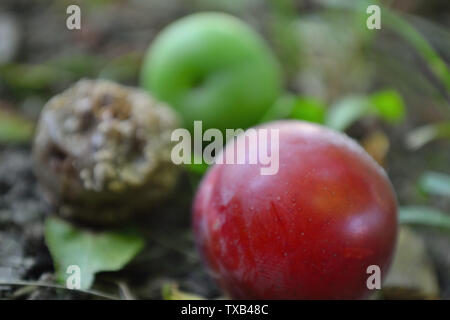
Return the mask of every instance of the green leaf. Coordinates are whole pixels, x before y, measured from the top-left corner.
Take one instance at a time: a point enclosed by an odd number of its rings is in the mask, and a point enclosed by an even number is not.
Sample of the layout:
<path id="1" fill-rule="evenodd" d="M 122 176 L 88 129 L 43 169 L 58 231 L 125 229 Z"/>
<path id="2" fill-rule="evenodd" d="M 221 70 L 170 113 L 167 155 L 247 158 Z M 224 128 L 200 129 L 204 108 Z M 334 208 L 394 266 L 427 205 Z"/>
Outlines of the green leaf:
<path id="1" fill-rule="evenodd" d="M 400 207 L 399 212 L 399 222 L 402 224 L 406 224 L 419 225 L 440 228 L 450 231 L 450 216 L 443 212 L 433 208 L 422 206 L 410 206 L 408 207 Z"/>
<path id="2" fill-rule="evenodd" d="M 198 164 L 193 164 L 195 163 L 187 164 L 186 163 L 186 168 L 191 172 L 198 175 L 202 175 L 205 174 L 209 167 L 209 165 L 203 162 L 204 163 Z"/>
<path id="3" fill-rule="evenodd" d="M 49 60 L 46 63 L 46 65 L 57 69 L 62 72 L 66 72 L 70 73 L 72 77 L 96 77 L 101 69 L 106 63 L 105 59 L 99 56 L 90 55 L 84 54 L 70 54 Z"/>
<path id="4" fill-rule="evenodd" d="M 355 122 L 367 116 L 376 116 L 385 121 L 392 124 L 396 124 L 404 120 L 405 114 L 405 106 L 402 98 L 395 90 L 383 90 L 371 95 L 367 97 L 363 96 L 348 96 L 338 101 L 331 106 L 325 121 L 326 125 L 336 130 L 344 131 Z"/>
<path id="5" fill-rule="evenodd" d="M 372 106 L 377 114 L 384 120 L 389 123 L 395 124 L 400 122 L 404 120 L 405 114 L 405 108 L 404 104 L 403 99 L 395 90 L 385 90 L 374 94 L 369 97 Z"/>
<path id="6" fill-rule="evenodd" d="M 164 284 L 161 290 L 162 296 L 164 300 L 204 300 L 206 299 L 198 295 L 184 292 L 180 290 L 179 290 L 177 285 L 172 283 Z"/>
<path id="7" fill-rule="evenodd" d="M 277 99 L 275 103 L 262 118 L 260 122 L 264 123 L 269 121 L 283 119 L 295 119 L 308 121 L 310 122 L 323 123 L 325 118 L 325 113 L 326 107 L 322 102 L 312 97 L 297 96 L 290 94 L 285 94 Z"/>
<path id="8" fill-rule="evenodd" d="M 104 79 L 106 79 L 120 82 L 132 79 L 137 79 L 142 61 L 142 57 L 141 53 L 137 52 L 130 52 L 114 59 L 107 64 L 101 71 L 98 77 Z"/>
<path id="9" fill-rule="evenodd" d="M 423 174 L 419 180 L 419 187 L 424 193 L 450 197 L 450 175 L 445 174 L 441 173 L 428 171 Z"/>
<path id="10" fill-rule="evenodd" d="M 67 79 L 67 73 L 50 66 L 42 64 L 7 64 L 0 66 L 0 75 L 6 84 L 16 89 L 37 91 L 48 88 L 55 83 Z"/>
<path id="11" fill-rule="evenodd" d="M 295 101 L 289 118 L 303 120 L 311 122 L 320 123 L 324 123 L 325 115 L 325 105 L 318 100 L 314 98 L 302 97 L 298 97 Z"/>
<path id="12" fill-rule="evenodd" d="M 191 172 L 197 175 L 202 175 L 208 170 L 209 166 L 205 161 L 204 163 L 203 157 L 199 155 L 194 152 L 192 152 L 191 161 L 191 163 L 185 165 L 189 172 Z M 200 164 L 196 164 L 195 161 L 196 160 L 201 160 L 201 162 Z"/>
<path id="13" fill-rule="evenodd" d="M 369 113 L 370 109 L 370 103 L 367 98 L 359 96 L 350 96 L 340 100 L 331 107 L 328 113 L 325 121 L 326 125 L 336 130 L 344 131 L 346 129 L 353 123 Z"/>
<path id="14" fill-rule="evenodd" d="M 285 94 L 280 96 L 264 115 L 261 119 L 259 123 L 263 123 L 275 120 L 284 119 L 289 117 L 291 113 L 295 103 L 295 96 L 291 94 Z"/>
<path id="15" fill-rule="evenodd" d="M 5 111 L 0 109 L 0 143 L 19 143 L 28 142 L 32 138 L 34 129 L 34 123 L 28 120 L 13 112 Z"/>
<path id="16" fill-rule="evenodd" d="M 90 288 L 94 280 L 95 274 L 102 271 L 117 271 L 123 268 L 144 246 L 145 242 L 142 237 L 132 230 L 125 230 L 96 232 L 89 230 L 82 229 L 58 218 L 51 217 L 47 219 L 45 226 L 45 238 L 54 262 L 56 275 L 58 282 L 65 284 L 67 276 L 66 271 L 70 265 L 76 265 L 80 268 L 81 274 L 81 289 L 86 289 Z"/>

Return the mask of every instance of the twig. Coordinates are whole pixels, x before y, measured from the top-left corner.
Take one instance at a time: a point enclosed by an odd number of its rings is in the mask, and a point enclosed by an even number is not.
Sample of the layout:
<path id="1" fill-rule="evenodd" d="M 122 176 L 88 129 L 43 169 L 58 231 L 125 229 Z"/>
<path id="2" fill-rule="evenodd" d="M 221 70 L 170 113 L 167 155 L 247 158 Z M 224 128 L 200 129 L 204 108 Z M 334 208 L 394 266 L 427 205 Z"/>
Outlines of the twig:
<path id="1" fill-rule="evenodd" d="M 40 287 L 58 289 L 69 290 L 87 294 L 111 300 L 119 300 L 119 298 L 111 295 L 94 290 L 76 289 L 70 289 L 64 286 L 60 285 L 47 283 L 36 281 L 0 281 L 0 286 L 23 286 Z"/>

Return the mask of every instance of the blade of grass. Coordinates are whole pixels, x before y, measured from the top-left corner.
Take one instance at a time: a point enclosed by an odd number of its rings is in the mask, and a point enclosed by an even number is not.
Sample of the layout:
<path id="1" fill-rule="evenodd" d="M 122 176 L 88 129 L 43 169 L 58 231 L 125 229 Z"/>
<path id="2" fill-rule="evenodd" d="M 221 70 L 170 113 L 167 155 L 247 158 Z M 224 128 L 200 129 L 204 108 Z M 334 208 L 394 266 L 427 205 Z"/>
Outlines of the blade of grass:
<path id="1" fill-rule="evenodd" d="M 446 231 L 450 231 L 450 216 L 443 212 L 433 208 L 422 206 L 410 206 L 406 207 L 400 207 L 399 212 L 399 224 L 409 224 L 440 228 L 441 229 L 445 229 Z"/>
<path id="2" fill-rule="evenodd" d="M 329 8 L 345 10 L 351 10 L 357 12 L 364 10 L 370 5 L 376 4 L 380 6 L 382 13 L 382 25 L 385 25 L 396 32 L 412 46 L 426 62 L 429 68 L 442 84 L 446 91 L 443 95 L 445 99 L 449 100 L 448 92 L 450 92 L 450 70 L 446 63 L 432 47 L 421 33 L 417 30 L 401 15 L 392 10 L 388 7 L 381 4 L 380 1 L 373 0 L 369 1 L 365 0 L 358 1 L 346 0 L 318 0 L 321 4 Z"/>
<path id="3" fill-rule="evenodd" d="M 450 91 L 450 71 L 446 64 L 422 35 L 419 31 L 418 31 L 405 19 L 389 9 L 384 9 L 384 20 L 388 25 L 390 27 L 397 32 L 411 44 L 427 63 L 432 72 L 436 75 L 445 87 L 447 91 Z"/>
<path id="4" fill-rule="evenodd" d="M 419 180 L 419 186 L 422 191 L 428 194 L 432 194 L 437 195 L 450 197 L 450 175 L 445 174 L 437 172 L 428 171 L 423 174 Z"/>
<path id="5" fill-rule="evenodd" d="M 441 139 L 450 139 L 450 122 L 441 122 L 439 123 L 426 125 L 415 129 L 408 133 L 405 140 L 407 147 L 413 150 L 417 150 L 430 142 L 434 140 Z"/>

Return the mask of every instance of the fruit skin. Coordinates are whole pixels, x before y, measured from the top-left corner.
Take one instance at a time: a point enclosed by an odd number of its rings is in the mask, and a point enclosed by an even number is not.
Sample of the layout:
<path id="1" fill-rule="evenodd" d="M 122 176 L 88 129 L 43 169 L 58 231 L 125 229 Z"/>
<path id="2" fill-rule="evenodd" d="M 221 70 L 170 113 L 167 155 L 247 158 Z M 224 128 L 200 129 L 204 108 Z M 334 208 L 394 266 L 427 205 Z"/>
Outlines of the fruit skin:
<path id="1" fill-rule="evenodd" d="M 192 130 L 194 120 L 203 120 L 203 128 L 217 128 L 223 131 L 227 128 L 245 128 L 255 125 L 280 94 L 282 84 L 280 67 L 276 59 L 262 38 L 243 22 L 227 14 L 210 12 L 194 14 L 181 19 L 170 25 L 159 34 L 149 49 L 144 61 L 141 77 L 141 84 L 159 99 L 168 103 L 177 109 L 183 117 L 185 127 Z"/>
<path id="2" fill-rule="evenodd" d="M 210 169 L 200 185 L 193 206 L 193 222 L 197 245 L 213 277 L 224 291 L 236 299 L 365 299 L 370 293 L 366 286 L 368 265 L 377 264 L 381 269 L 382 278 L 387 272 L 394 252 L 397 230 L 397 207 L 394 191 L 383 169 L 355 142 L 346 136 L 321 126 L 298 121 L 278 121 L 260 128 L 279 128 L 279 172 L 274 175 L 261 175 L 257 164 L 215 165 Z"/>

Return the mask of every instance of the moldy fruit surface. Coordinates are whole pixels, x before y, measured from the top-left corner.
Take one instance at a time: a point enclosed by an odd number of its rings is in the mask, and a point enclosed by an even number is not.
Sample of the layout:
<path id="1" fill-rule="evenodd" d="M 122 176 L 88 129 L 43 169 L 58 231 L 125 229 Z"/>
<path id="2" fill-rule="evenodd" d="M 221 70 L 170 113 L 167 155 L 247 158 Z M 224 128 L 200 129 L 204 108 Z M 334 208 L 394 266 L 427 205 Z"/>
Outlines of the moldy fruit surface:
<path id="1" fill-rule="evenodd" d="M 172 162 L 170 156 L 172 145 L 170 138 L 171 133 L 178 125 L 178 118 L 172 109 L 154 99 L 146 92 L 103 80 L 81 80 L 67 90 L 51 99 L 42 110 L 33 146 L 33 159 L 34 171 L 48 198 L 62 216 L 93 223 L 114 223 L 127 218 L 139 212 L 148 212 L 172 190 L 177 180 L 179 169 Z"/>

